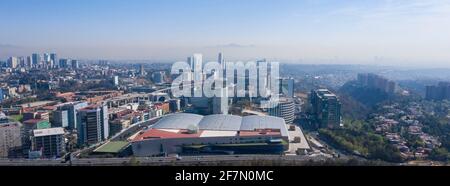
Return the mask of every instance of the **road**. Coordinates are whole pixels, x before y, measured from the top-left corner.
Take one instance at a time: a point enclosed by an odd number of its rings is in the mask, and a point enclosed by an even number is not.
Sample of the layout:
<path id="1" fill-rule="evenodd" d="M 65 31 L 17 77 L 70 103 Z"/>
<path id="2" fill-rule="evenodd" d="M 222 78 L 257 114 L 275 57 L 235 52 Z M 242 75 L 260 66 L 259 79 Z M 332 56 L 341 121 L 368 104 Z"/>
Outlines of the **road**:
<path id="1" fill-rule="evenodd" d="M 0 165 L 5 166 L 5 165 L 10 166 L 110 166 L 133 165 L 156 166 L 181 165 L 212 165 L 229 164 L 244 165 L 250 162 L 267 162 L 269 161 L 282 162 L 289 165 L 297 162 L 320 161 L 324 161 L 328 158 L 322 157 L 294 156 L 278 155 L 210 155 L 208 156 L 184 156 L 178 159 L 174 157 L 150 157 L 118 158 L 90 158 L 72 159 L 72 161 L 64 162 L 60 160 L 39 160 L 17 159 L 0 159 Z"/>

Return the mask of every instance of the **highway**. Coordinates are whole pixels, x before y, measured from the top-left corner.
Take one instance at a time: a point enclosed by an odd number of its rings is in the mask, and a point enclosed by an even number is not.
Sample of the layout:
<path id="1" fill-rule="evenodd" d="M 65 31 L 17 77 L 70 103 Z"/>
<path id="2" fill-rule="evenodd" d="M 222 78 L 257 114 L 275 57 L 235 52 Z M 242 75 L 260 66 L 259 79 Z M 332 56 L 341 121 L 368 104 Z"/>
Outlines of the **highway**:
<path id="1" fill-rule="evenodd" d="M 0 165 L 5 166 L 128 166 L 132 165 L 149 166 L 155 166 L 192 165 L 228 165 L 232 164 L 241 165 L 245 165 L 248 163 L 266 162 L 270 161 L 282 163 L 288 165 L 295 165 L 296 162 L 323 161 L 327 160 L 329 158 L 323 157 L 293 156 L 278 155 L 210 155 L 206 156 L 184 156 L 180 158 L 170 157 L 149 157 L 105 158 L 83 158 L 79 159 L 75 158 L 70 161 L 64 162 L 61 160 L 52 159 L 46 160 L 11 159 L 0 159 Z"/>
<path id="2" fill-rule="evenodd" d="M 28 159 L 0 159 L 0 166 L 66 166 L 71 165 L 62 161 L 61 159 L 40 159 L 36 160 Z"/>

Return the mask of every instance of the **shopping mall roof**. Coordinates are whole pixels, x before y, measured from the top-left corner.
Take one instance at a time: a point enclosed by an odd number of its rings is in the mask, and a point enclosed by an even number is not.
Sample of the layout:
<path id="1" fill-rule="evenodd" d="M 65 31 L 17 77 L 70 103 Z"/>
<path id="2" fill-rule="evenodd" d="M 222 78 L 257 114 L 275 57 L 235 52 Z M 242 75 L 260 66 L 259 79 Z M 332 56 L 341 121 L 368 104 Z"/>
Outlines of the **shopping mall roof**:
<path id="1" fill-rule="evenodd" d="M 203 116 L 194 114 L 182 113 L 178 113 L 174 114 L 171 114 L 166 116 L 162 118 L 155 124 L 150 128 L 163 129 L 187 129 L 191 126 L 198 126 L 198 123 L 202 120 Z"/>
<path id="2" fill-rule="evenodd" d="M 244 116 L 244 117 L 232 115 L 213 115 L 203 116 L 195 114 L 181 113 L 174 113 L 176 114 L 171 114 L 164 117 L 150 128 L 157 129 L 189 129 L 196 126 L 198 130 L 225 131 L 253 131 L 257 129 L 279 129 L 283 137 L 284 136 L 288 136 L 288 131 L 284 119 L 276 117 L 270 116 L 258 116 L 254 115 L 250 116 Z"/>
<path id="3" fill-rule="evenodd" d="M 204 116 L 200 122 L 198 124 L 199 129 L 204 130 L 216 130 L 231 131 L 235 131 L 240 130 L 242 121 L 242 117 L 233 115 L 207 115 L 209 116 Z"/>

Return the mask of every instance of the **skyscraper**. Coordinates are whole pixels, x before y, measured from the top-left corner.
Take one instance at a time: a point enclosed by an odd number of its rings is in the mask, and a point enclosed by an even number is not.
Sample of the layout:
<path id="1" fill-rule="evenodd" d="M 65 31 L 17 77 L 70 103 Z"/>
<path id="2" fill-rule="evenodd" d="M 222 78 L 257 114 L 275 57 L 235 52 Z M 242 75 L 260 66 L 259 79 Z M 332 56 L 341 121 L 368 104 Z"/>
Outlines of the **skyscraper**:
<path id="1" fill-rule="evenodd" d="M 73 102 L 71 103 L 67 103 L 58 107 L 57 110 L 62 111 L 67 111 L 68 119 L 68 129 L 72 129 L 72 130 L 77 128 L 77 113 L 79 109 L 89 106 L 87 102 Z"/>
<path id="2" fill-rule="evenodd" d="M 190 66 L 191 70 L 194 70 L 194 66 L 193 59 L 192 57 L 187 57 L 187 62 Z"/>
<path id="3" fill-rule="evenodd" d="M 16 57 L 10 57 L 7 62 L 7 66 L 13 69 L 17 68 L 19 64 L 19 59 Z"/>
<path id="4" fill-rule="evenodd" d="M 32 57 L 31 56 L 27 56 L 26 66 L 27 68 L 31 68 L 33 66 Z"/>
<path id="5" fill-rule="evenodd" d="M 102 139 L 104 140 L 108 139 L 109 135 L 109 121 L 108 108 L 107 104 L 103 104 L 100 106 L 101 116 L 102 134 Z"/>
<path id="6" fill-rule="evenodd" d="M 195 70 L 202 70 L 203 67 L 202 62 L 203 62 L 202 59 L 202 54 L 193 54 L 192 59 L 194 67 L 192 68 Z"/>
<path id="7" fill-rule="evenodd" d="M 50 58 L 50 54 L 48 53 L 44 53 L 43 56 L 44 57 L 43 61 L 45 62 L 49 62 L 51 59 Z"/>
<path id="8" fill-rule="evenodd" d="M 294 79 L 292 78 L 281 78 L 280 81 L 280 93 L 281 93 L 286 97 L 290 97 L 290 98 L 294 97 Z"/>
<path id="9" fill-rule="evenodd" d="M 312 90 L 310 96 L 310 102 L 312 106 L 312 111 L 313 117 L 320 128 L 337 128 L 341 126 L 341 104 L 337 96 L 326 89 L 319 89 L 317 90 Z"/>
<path id="10" fill-rule="evenodd" d="M 143 63 L 142 65 L 141 63 L 139 67 L 139 72 L 140 76 L 145 76 L 146 74 L 144 67 Z"/>
<path id="11" fill-rule="evenodd" d="M 40 54 L 34 53 L 33 53 L 31 58 L 32 60 L 32 64 L 33 66 L 37 66 L 40 62 Z"/>
<path id="12" fill-rule="evenodd" d="M 77 121 L 78 123 L 77 132 L 78 130 L 78 144 L 82 145 L 83 144 L 91 145 L 102 141 L 108 138 L 109 134 L 108 110 L 106 105 L 101 106 L 93 105 L 82 109 L 80 109 L 77 115 L 78 119 Z"/>
<path id="13" fill-rule="evenodd" d="M 78 60 L 71 60 L 71 68 L 74 69 L 78 69 L 79 68 L 79 64 Z"/>
<path id="14" fill-rule="evenodd" d="M 61 68 L 68 68 L 68 61 L 70 60 L 66 59 L 60 59 L 59 62 L 58 67 Z"/>
<path id="15" fill-rule="evenodd" d="M 194 96 L 198 97 L 201 96 L 202 96 L 203 92 L 202 88 L 201 83 L 204 79 L 204 76 L 202 67 L 202 54 L 193 54 L 192 58 L 192 62 L 193 66 L 195 87 L 194 88 Z"/>
<path id="16" fill-rule="evenodd" d="M 58 61 L 57 62 L 57 57 L 56 53 L 52 53 L 50 54 L 51 68 L 54 68 L 56 65 Z"/>
<path id="17" fill-rule="evenodd" d="M 225 65 L 226 66 L 223 54 L 220 52 L 218 55 L 218 63 L 221 64 L 222 69 L 225 69 Z"/>

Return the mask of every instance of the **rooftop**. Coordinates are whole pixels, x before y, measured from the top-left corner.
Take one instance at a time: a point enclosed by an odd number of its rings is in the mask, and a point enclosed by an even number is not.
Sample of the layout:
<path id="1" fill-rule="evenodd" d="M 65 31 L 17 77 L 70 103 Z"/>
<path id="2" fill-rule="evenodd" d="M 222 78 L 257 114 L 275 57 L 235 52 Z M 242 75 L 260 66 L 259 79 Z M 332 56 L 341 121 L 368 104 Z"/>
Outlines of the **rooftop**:
<path id="1" fill-rule="evenodd" d="M 122 141 L 111 141 L 107 143 L 103 145 L 102 145 L 96 149 L 95 148 L 94 152 L 105 153 L 117 153 L 119 152 L 126 147 L 129 143 L 130 142 Z"/>
<path id="2" fill-rule="evenodd" d="M 137 141 L 149 139 L 157 139 L 176 138 L 193 138 L 200 137 L 202 133 L 202 131 L 198 131 L 197 133 L 188 133 L 184 132 L 181 130 L 177 132 L 172 132 L 163 130 L 155 129 L 150 129 L 139 135 L 137 137 L 133 139 L 133 141 Z"/>
<path id="3" fill-rule="evenodd" d="M 164 117 L 146 131 L 141 133 L 135 137 L 133 141 L 137 141 L 154 138 L 183 138 L 208 137 L 231 136 L 235 136 L 239 135 L 243 136 L 258 135 L 279 135 L 289 137 L 289 136 L 284 119 L 271 116 L 258 116 L 254 115 L 245 117 L 230 115 L 213 115 L 203 116 L 194 114 L 180 113 L 171 114 Z M 198 129 L 196 133 L 187 133 L 186 131 L 193 128 Z"/>
<path id="4" fill-rule="evenodd" d="M 195 114 L 183 113 L 178 113 L 174 114 L 171 114 L 164 117 L 155 124 L 150 128 L 161 129 L 187 129 L 191 126 L 197 126 L 201 130 L 207 130 L 230 131 L 247 130 L 262 129 L 266 129 L 270 128 L 279 129 L 287 136 L 287 129 L 284 133 L 283 129 L 286 129 L 285 123 L 284 119 L 272 116 L 258 116 L 254 115 L 241 117 L 242 116 L 228 115 L 219 115 L 221 114 L 213 115 L 203 116 Z"/>
<path id="5" fill-rule="evenodd" d="M 33 130 L 33 136 L 36 137 L 44 136 L 57 135 L 63 135 L 64 133 L 64 129 L 60 127 L 59 128 L 55 128 L 39 129 Z"/>

